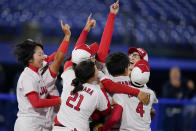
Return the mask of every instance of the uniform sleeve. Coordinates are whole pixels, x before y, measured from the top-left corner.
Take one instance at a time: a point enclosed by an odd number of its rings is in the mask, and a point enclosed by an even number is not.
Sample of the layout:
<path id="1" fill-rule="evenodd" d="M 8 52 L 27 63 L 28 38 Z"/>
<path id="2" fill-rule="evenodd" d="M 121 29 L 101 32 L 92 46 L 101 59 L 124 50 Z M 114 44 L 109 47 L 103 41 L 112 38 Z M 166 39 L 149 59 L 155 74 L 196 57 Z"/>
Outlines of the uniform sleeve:
<path id="1" fill-rule="evenodd" d="M 49 56 L 48 56 L 43 60 L 47 62 L 47 64 L 54 60 L 54 58 L 56 54 L 56 52 L 54 52 Z"/>
<path id="2" fill-rule="evenodd" d="M 102 129 L 103 131 L 107 131 L 111 129 L 120 119 L 122 115 L 123 109 L 123 107 L 118 104 L 114 104 L 112 114 L 111 115 L 104 125 Z"/>
<path id="3" fill-rule="evenodd" d="M 64 65 L 64 71 L 68 68 L 72 66 L 73 64 L 71 60 L 67 61 L 66 61 Z"/>
<path id="4" fill-rule="evenodd" d="M 54 78 L 51 74 L 49 67 L 44 74 L 43 73 L 42 77 L 47 87 L 49 87 L 55 84 L 56 78 L 57 77 Z"/>
<path id="5" fill-rule="evenodd" d="M 106 110 L 108 108 L 107 104 L 108 106 L 108 102 L 105 96 L 101 90 L 102 89 L 98 89 L 97 91 L 98 95 L 98 99 L 97 110 L 102 111 Z"/>
<path id="6" fill-rule="evenodd" d="M 40 108 L 49 107 L 57 105 L 61 104 L 60 103 L 60 101 L 58 96 L 50 96 L 50 99 L 40 99 L 38 93 L 34 92 L 30 92 L 32 93 L 28 93 L 27 96 L 27 97 L 34 108 Z"/>
<path id="7" fill-rule="evenodd" d="M 21 83 L 21 88 L 22 88 L 24 92 L 24 96 L 25 95 L 31 92 L 39 92 L 38 89 L 38 81 L 37 81 L 32 77 L 28 76 L 23 77 L 26 78 L 22 80 Z"/>
<path id="8" fill-rule="evenodd" d="M 86 39 L 87 39 L 88 31 L 84 30 L 83 30 L 80 35 L 76 43 L 75 47 L 79 46 L 85 43 Z"/>
<path id="9" fill-rule="evenodd" d="M 101 82 L 108 92 L 113 93 L 119 93 L 130 94 L 137 97 L 140 91 L 139 89 L 133 88 L 130 86 L 129 86 L 122 84 L 111 81 L 113 80 L 108 79 L 104 79 L 102 80 L 101 81 Z"/>
<path id="10" fill-rule="evenodd" d="M 123 107 L 124 106 L 122 96 L 124 94 L 114 94 L 113 96 L 113 100 L 117 103 Z"/>
<path id="11" fill-rule="evenodd" d="M 103 62 L 105 62 L 106 56 L 108 55 L 111 41 L 113 33 L 114 19 L 115 21 L 116 15 L 112 13 L 110 13 L 107 20 L 103 34 L 101 40 L 99 48 L 97 54 L 98 61 Z"/>

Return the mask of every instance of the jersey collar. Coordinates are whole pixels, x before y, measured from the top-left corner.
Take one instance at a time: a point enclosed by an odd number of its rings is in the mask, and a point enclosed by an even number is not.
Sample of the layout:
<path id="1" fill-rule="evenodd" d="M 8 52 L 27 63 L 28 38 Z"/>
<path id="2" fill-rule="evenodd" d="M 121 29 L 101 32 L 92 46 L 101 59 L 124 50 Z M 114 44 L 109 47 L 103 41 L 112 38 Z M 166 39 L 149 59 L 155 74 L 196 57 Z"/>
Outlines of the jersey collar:
<path id="1" fill-rule="evenodd" d="M 35 72 L 38 73 L 38 68 L 34 66 L 30 65 L 27 67 L 29 68 Z"/>

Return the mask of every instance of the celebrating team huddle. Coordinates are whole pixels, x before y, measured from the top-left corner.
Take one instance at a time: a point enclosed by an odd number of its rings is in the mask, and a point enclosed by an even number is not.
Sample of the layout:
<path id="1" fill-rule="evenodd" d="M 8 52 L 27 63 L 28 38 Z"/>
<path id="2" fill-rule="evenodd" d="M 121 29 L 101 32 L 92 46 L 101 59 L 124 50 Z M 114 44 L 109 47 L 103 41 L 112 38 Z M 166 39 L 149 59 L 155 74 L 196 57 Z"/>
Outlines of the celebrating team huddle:
<path id="1" fill-rule="evenodd" d="M 25 67 L 18 81 L 17 88 L 17 97 L 19 112 L 18 110 L 17 118 L 14 129 L 16 131 L 83 131 L 98 130 L 102 131 L 113 130 L 142 131 L 150 131 L 150 125 L 152 118 L 151 113 L 153 103 L 158 103 L 155 93 L 150 89 L 146 85 L 149 80 L 150 74 L 150 67 L 148 61 L 148 54 L 144 49 L 132 47 L 128 49 L 129 55 L 119 52 L 109 54 L 110 47 L 113 31 L 115 18 L 119 10 L 119 0 L 110 6 L 110 12 L 99 44 L 95 42 L 89 45 L 85 43 L 88 33 L 92 28 L 96 26 L 96 20 L 92 19 L 92 14 L 89 15 L 86 24 L 77 41 L 71 55 L 71 59 L 64 64 L 64 70 L 61 75 L 63 87 L 62 93 L 59 95 L 58 91 L 55 85 L 56 78 L 67 51 L 71 34 L 69 25 L 64 25 L 61 20 L 61 27 L 65 35 L 63 40 L 56 53 L 53 54 L 47 57 L 44 54 L 42 45 L 29 39 L 20 44 L 16 45 L 13 53 L 18 57 L 18 61 L 23 63 Z M 89 122 L 97 122 L 93 126 L 91 130 Z M 105 122 L 99 123 L 99 120 L 105 118 Z M 120 126 L 118 126 L 120 120 Z"/>

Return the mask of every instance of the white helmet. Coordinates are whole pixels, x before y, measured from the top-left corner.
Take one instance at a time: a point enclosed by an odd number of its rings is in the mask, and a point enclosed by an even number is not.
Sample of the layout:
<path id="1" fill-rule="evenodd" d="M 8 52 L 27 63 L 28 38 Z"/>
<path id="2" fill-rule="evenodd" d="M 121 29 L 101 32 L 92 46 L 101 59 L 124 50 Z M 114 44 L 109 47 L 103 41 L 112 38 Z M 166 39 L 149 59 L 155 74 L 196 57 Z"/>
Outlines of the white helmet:
<path id="1" fill-rule="evenodd" d="M 131 80 L 134 85 L 139 86 L 143 86 L 149 81 L 150 73 L 149 63 L 145 60 L 139 60 L 134 66 L 133 70 L 131 72 Z"/>

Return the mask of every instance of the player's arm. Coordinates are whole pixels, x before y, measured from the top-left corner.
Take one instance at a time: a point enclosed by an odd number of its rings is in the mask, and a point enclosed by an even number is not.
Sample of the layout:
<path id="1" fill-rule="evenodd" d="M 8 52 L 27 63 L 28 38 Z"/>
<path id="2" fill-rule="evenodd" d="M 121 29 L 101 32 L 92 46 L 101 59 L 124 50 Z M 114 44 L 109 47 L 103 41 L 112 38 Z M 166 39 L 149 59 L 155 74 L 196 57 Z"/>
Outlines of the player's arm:
<path id="1" fill-rule="evenodd" d="M 150 114 L 151 115 L 151 119 L 152 121 L 155 117 L 156 115 L 156 111 L 152 106 Z"/>
<path id="2" fill-rule="evenodd" d="M 82 45 L 80 44 L 85 44 L 85 42 L 87 38 L 88 32 L 89 32 L 91 28 L 95 27 L 96 23 L 97 22 L 93 19 L 91 19 L 92 15 L 92 12 L 88 17 L 86 24 L 77 41 L 75 47 Z M 69 61 L 65 62 L 64 67 L 64 71 L 68 69 L 67 68 L 71 67 L 73 63 L 72 62 L 70 59 Z"/>
<path id="3" fill-rule="evenodd" d="M 52 99 L 59 98 L 59 96 L 52 95 L 48 94 L 47 99 Z"/>
<path id="4" fill-rule="evenodd" d="M 59 69 L 62 63 L 67 52 L 68 47 L 70 38 L 71 37 L 71 33 L 70 28 L 68 24 L 64 25 L 63 24 L 62 20 L 61 22 L 61 27 L 64 32 L 65 36 L 55 56 L 54 60 L 50 66 L 49 67 L 51 74 L 54 77 L 56 77 L 57 73 L 58 75 Z"/>
<path id="5" fill-rule="evenodd" d="M 65 62 L 64 67 L 64 71 L 68 70 L 68 68 L 72 67 L 73 63 L 72 60 L 69 60 Z"/>
<path id="6" fill-rule="evenodd" d="M 138 89 L 130 87 L 132 86 L 123 85 L 125 84 L 116 83 L 109 79 L 105 79 L 101 81 L 104 86 L 108 92 L 114 93 L 118 93 L 129 94 L 134 96 L 138 98 L 144 105 L 148 105 L 150 101 L 149 94 L 141 91 Z"/>
<path id="7" fill-rule="evenodd" d="M 118 14 L 119 8 L 119 0 L 117 0 L 117 2 L 111 5 L 110 8 L 110 13 L 107 20 L 104 30 L 104 32 L 103 32 L 100 44 L 97 54 L 97 60 L 100 62 L 104 63 L 107 56 L 109 52 L 110 45 L 113 33 L 114 22 L 116 17 L 117 12 Z"/>
<path id="8" fill-rule="evenodd" d="M 111 129 L 112 129 L 112 128 L 121 118 L 123 110 L 123 107 L 120 105 L 116 103 L 116 104 L 113 105 L 113 108 L 111 116 L 109 118 L 103 126 L 102 129 L 102 131 L 107 131 Z"/>
<path id="9" fill-rule="evenodd" d="M 61 101 L 60 97 L 56 97 L 52 99 L 40 99 L 38 93 L 36 92 L 31 92 L 26 95 L 28 99 L 34 108 L 41 108 L 55 106 L 60 104 L 61 102 Z"/>
<path id="10" fill-rule="evenodd" d="M 91 19 L 92 15 L 92 13 L 89 14 L 91 15 L 89 15 L 85 26 L 78 39 L 76 43 L 75 48 L 77 46 L 81 46 L 79 45 L 84 44 L 87 38 L 88 32 L 89 32 L 91 28 L 95 27 L 96 23 L 97 22 L 93 19 Z"/>
<path id="11" fill-rule="evenodd" d="M 48 56 L 43 60 L 47 62 L 47 64 L 51 62 L 53 59 L 54 61 L 54 58 L 56 54 L 56 52 L 54 52 L 49 56 Z"/>
<path id="12" fill-rule="evenodd" d="M 108 103 L 107 105 L 107 109 L 103 111 L 99 112 L 104 116 L 106 116 L 108 113 L 109 115 L 109 113 L 111 109 L 111 105 L 108 97 L 105 89 L 102 84 L 103 83 L 99 83 L 99 84 L 101 88 L 102 92 L 106 98 Z"/>
<path id="13" fill-rule="evenodd" d="M 145 105 L 149 104 L 150 99 L 149 94 L 146 93 L 139 90 L 140 89 L 133 88 L 133 87 L 118 83 L 114 82 L 111 80 L 107 78 L 107 77 L 103 72 L 99 71 L 99 75 L 98 76 L 101 82 L 106 90 L 111 93 L 118 93 L 129 94 L 136 97 Z"/>

